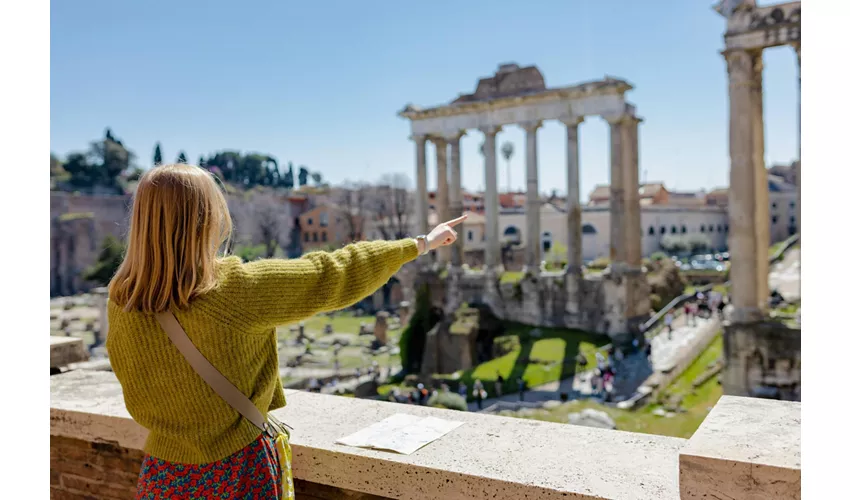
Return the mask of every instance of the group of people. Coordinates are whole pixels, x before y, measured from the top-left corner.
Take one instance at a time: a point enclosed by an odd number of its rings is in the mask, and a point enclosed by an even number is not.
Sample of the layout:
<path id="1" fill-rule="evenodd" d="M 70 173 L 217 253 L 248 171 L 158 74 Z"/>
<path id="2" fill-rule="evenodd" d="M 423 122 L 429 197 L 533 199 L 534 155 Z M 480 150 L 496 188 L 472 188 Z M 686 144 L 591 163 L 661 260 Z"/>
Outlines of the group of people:
<path id="1" fill-rule="evenodd" d="M 687 325 L 692 326 L 696 326 L 696 317 L 711 317 L 717 314 L 722 317 L 724 309 L 727 305 L 727 301 L 720 292 L 712 290 L 707 293 L 699 292 L 696 296 L 696 301 L 686 303 L 683 309 Z M 672 339 L 674 315 L 672 310 L 665 315 L 664 320 L 665 330 L 667 331 L 668 339 Z"/>
<path id="2" fill-rule="evenodd" d="M 437 394 L 437 389 L 433 388 L 430 390 L 422 383 L 418 383 L 415 389 L 407 390 L 403 390 L 397 387 L 394 387 L 388 397 L 388 401 L 406 404 L 423 405 L 427 405 L 428 400 Z M 449 387 L 445 384 L 442 385 L 442 390 L 449 392 Z"/>

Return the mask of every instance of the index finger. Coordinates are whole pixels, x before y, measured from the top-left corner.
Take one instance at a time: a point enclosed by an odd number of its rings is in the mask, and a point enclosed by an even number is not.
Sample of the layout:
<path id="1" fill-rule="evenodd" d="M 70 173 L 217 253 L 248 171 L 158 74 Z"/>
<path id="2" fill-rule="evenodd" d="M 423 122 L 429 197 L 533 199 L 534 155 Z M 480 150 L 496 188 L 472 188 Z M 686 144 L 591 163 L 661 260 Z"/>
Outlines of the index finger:
<path id="1" fill-rule="evenodd" d="M 461 223 L 465 220 L 466 220 L 468 216 L 469 215 L 465 214 L 457 218 L 446 222 L 445 224 L 449 226 L 449 227 L 453 227 Z"/>

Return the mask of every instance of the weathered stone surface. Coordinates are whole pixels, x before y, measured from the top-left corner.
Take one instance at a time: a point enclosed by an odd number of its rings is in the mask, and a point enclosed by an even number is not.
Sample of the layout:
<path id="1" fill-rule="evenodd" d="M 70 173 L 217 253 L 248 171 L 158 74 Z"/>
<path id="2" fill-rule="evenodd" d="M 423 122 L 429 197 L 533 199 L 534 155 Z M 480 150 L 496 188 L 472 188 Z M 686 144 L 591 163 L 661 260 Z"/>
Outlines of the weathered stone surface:
<path id="1" fill-rule="evenodd" d="M 387 345 L 387 340 L 388 322 L 389 314 L 384 311 L 379 311 L 376 315 L 373 331 L 377 342 L 381 345 Z"/>
<path id="2" fill-rule="evenodd" d="M 764 397 L 792 401 L 801 401 L 801 331 L 779 322 L 760 322 L 749 324 L 728 324 L 724 329 L 724 353 L 725 365 L 723 373 L 724 394 L 739 396 Z"/>
<path id="3" fill-rule="evenodd" d="M 579 412 L 569 413 L 567 417 L 570 424 L 582 426 L 609 429 L 617 429 L 614 420 L 606 413 L 602 411 L 588 408 Z"/>
<path id="4" fill-rule="evenodd" d="M 729 396 L 723 396 L 680 453 L 679 464 L 679 488 L 682 499 L 694 499 L 711 497 L 748 500 L 797 499 L 801 497 L 801 403 L 775 401 Z"/>
<path id="5" fill-rule="evenodd" d="M 50 336 L 50 364 L 51 368 L 55 368 L 64 367 L 70 364 L 88 360 L 88 355 L 82 338 L 68 337 Z"/>

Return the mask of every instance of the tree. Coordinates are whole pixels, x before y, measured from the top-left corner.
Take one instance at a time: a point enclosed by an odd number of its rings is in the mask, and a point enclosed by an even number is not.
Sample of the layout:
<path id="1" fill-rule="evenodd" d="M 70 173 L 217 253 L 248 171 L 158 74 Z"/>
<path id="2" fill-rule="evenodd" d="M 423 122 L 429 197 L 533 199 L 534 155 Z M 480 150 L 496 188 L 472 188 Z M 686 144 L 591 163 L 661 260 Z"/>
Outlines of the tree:
<path id="1" fill-rule="evenodd" d="M 336 189 L 333 197 L 333 201 L 337 206 L 342 225 L 347 234 L 348 241 L 356 241 L 362 236 L 363 224 L 365 211 L 366 201 L 368 194 L 369 184 L 361 182 L 353 182 L 346 180 L 343 185 Z"/>
<path id="2" fill-rule="evenodd" d="M 290 232 L 290 218 L 287 205 L 271 193 L 258 193 L 252 198 L 250 206 L 253 220 L 257 230 L 257 235 L 261 243 L 265 246 L 266 258 L 272 258 L 278 247 L 285 248 L 288 244 L 288 239 Z"/>
<path id="3" fill-rule="evenodd" d="M 153 156 L 153 165 L 156 166 L 161 165 L 163 161 L 161 146 L 159 142 L 157 142 L 155 148 Z"/>
<path id="4" fill-rule="evenodd" d="M 206 162 L 203 156 L 201 155 L 198 160 L 198 166 L 202 168 L 206 168 Z"/>
<path id="5" fill-rule="evenodd" d="M 184 164 L 188 163 L 187 157 L 185 152 L 181 151 L 180 152 L 175 163 Z"/>
<path id="6" fill-rule="evenodd" d="M 303 166 L 303 165 L 299 167 L 298 177 L 298 181 L 299 187 L 302 187 L 306 185 L 308 180 L 309 173 L 305 166 Z"/>
<path id="7" fill-rule="evenodd" d="M 124 244 L 119 240 L 109 234 L 102 243 L 100 252 L 94 265 L 87 269 L 83 275 L 83 280 L 96 282 L 103 286 L 107 285 L 117 271 L 122 262 L 125 250 Z"/>
<path id="8" fill-rule="evenodd" d="M 510 166 L 510 161 L 514 153 L 514 146 L 512 142 L 506 141 L 503 145 L 501 149 L 502 154 L 506 162 L 507 184 L 508 193 L 511 191 Z"/>
<path id="9" fill-rule="evenodd" d="M 292 189 L 294 186 L 294 175 L 293 166 L 292 162 L 288 162 L 288 171 L 284 175 L 282 181 L 282 187 L 288 189 Z"/>
<path id="10" fill-rule="evenodd" d="M 314 185 L 319 186 L 322 184 L 322 174 L 319 172 L 313 171 L 315 172 L 311 172 L 310 176 L 314 184 Z"/>
<path id="11" fill-rule="evenodd" d="M 366 205 L 367 211 L 372 213 L 376 226 L 381 233 L 383 239 L 390 240 L 400 239 L 409 235 L 414 206 L 410 190 L 411 180 L 404 174 L 385 174 L 374 188 L 365 187 L 366 191 L 364 198 L 370 201 Z"/>

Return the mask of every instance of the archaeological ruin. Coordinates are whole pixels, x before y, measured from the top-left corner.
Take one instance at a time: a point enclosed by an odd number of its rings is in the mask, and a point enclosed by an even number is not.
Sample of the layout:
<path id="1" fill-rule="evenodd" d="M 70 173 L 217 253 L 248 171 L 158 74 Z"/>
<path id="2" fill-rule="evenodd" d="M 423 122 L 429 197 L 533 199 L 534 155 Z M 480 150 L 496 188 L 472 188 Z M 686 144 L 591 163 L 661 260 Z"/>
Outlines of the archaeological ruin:
<path id="1" fill-rule="evenodd" d="M 722 53 L 727 62 L 729 85 L 729 154 L 730 160 L 729 213 L 730 228 L 729 247 L 734 260 L 730 270 L 733 314 L 724 332 L 726 366 L 723 376 L 725 394 L 800 400 L 800 328 L 769 320 L 766 315 L 770 293 L 768 282 L 769 217 L 767 199 L 768 194 L 765 164 L 762 76 L 762 52 L 768 48 L 789 45 L 796 51 L 799 73 L 800 57 L 801 5 L 799 1 L 760 7 L 755 0 L 722 0 L 715 9 L 726 18 L 725 49 Z M 800 161 L 796 161 L 796 182 L 797 186 L 796 217 L 798 233 L 800 222 Z"/>
<path id="2" fill-rule="evenodd" d="M 428 217 L 426 147 L 430 142 L 436 150 L 437 210 L 439 221 L 459 216 L 462 210 L 460 149 L 461 139 L 469 129 L 484 133 L 486 245 L 484 270 L 477 271 L 463 265 L 463 230 L 452 248 L 437 253 L 436 262 L 420 270 L 420 282 L 429 285 L 433 303 L 443 310 L 447 319 L 463 302 L 487 305 L 498 318 L 534 325 L 567 327 L 606 333 L 614 339 L 627 340 L 639 331 L 639 325 L 648 318 L 650 309 L 648 288 L 641 258 L 638 147 L 638 126 L 642 121 L 624 95 L 634 87 L 626 81 L 610 77 L 565 87 L 547 87 L 538 67 L 503 64 L 493 76 L 479 79 L 475 93 L 462 95 L 450 103 L 428 108 L 407 105 L 398 115 L 411 121 L 411 138 L 415 142 L 418 233 L 428 232 Z M 611 187 L 610 266 L 602 276 L 584 276 L 582 268 L 582 221 L 579 192 L 578 134 L 580 125 L 587 116 L 601 116 L 610 125 L 610 181 Z M 529 236 L 525 249 L 523 278 L 517 283 L 502 283 L 499 276 L 504 271 L 499 236 L 496 139 L 503 126 L 520 125 L 526 132 L 526 213 Z M 544 120 L 558 120 L 566 126 L 568 214 L 567 223 L 568 268 L 561 272 L 548 272 L 541 269 L 540 200 L 538 182 L 537 131 Z M 447 278 L 440 278 L 445 269 Z"/>

